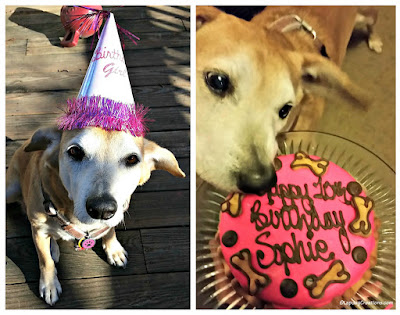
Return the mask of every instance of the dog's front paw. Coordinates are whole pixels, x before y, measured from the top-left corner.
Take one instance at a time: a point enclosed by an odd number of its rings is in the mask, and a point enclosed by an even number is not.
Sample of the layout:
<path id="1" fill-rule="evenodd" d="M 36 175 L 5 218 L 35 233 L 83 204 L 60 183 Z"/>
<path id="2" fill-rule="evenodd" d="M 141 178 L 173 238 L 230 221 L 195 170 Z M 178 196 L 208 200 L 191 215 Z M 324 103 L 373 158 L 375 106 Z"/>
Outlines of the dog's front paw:
<path id="1" fill-rule="evenodd" d="M 103 243 L 103 248 L 107 256 L 107 260 L 109 264 L 120 267 L 125 268 L 128 261 L 128 254 L 126 250 L 125 250 L 117 239 L 116 238 L 113 242 Z"/>
<path id="2" fill-rule="evenodd" d="M 58 300 L 62 292 L 62 289 L 59 281 L 55 273 L 53 272 L 51 273 L 41 273 L 39 285 L 39 290 L 40 296 L 44 299 L 46 303 L 50 305 L 54 305 Z"/>

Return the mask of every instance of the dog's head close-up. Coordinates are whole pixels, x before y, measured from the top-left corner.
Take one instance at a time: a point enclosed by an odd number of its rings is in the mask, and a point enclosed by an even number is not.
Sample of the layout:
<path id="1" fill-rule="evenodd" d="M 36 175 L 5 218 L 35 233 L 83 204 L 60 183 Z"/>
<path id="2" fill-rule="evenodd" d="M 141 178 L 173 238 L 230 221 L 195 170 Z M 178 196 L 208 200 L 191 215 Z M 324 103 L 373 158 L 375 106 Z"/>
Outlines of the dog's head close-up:
<path id="1" fill-rule="evenodd" d="M 45 166 L 53 171 L 57 172 L 68 197 L 74 204 L 74 216 L 81 222 L 85 224 L 101 223 L 111 227 L 115 226 L 123 220 L 124 212 L 128 209 L 131 196 L 137 187 L 144 184 L 150 177 L 152 171 L 158 169 L 166 170 L 174 176 L 185 177 L 184 173 L 179 167 L 175 157 L 170 151 L 142 137 L 134 137 L 130 133 L 122 131 L 109 131 L 96 127 L 61 131 L 54 127 L 38 129 L 24 149 L 27 152 L 44 150 L 43 157 L 46 161 Z"/>
<path id="2" fill-rule="evenodd" d="M 315 94 L 326 97 L 339 97 L 350 103 L 363 106 L 367 103 L 364 95 L 334 63 L 317 54 L 297 52 L 281 33 L 225 13 L 213 7 L 197 7 L 196 62 L 196 92 L 197 174 L 204 180 L 221 189 L 249 193 L 263 194 L 276 184 L 276 176 L 273 162 L 278 150 L 276 138 L 278 134 L 291 128 L 300 112 L 302 101 L 307 93 Z"/>

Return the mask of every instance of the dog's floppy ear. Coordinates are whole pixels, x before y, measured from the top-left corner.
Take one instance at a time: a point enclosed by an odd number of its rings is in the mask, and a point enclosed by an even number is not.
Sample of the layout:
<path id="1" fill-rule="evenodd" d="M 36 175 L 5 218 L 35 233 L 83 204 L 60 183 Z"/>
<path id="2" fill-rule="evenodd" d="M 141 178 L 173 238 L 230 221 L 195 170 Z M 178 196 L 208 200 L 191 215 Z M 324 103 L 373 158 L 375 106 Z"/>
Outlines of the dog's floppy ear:
<path id="1" fill-rule="evenodd" d="M 50 145 L 60 142 L 62 131 L 57 129 L 57 127 L 53 126 L 51 127 L 41 128 L 35 131 L 30 140 L 27 144 L 24 149 L 25 152 L 29 152 L 43 150 L 47 149 Z"/>
<path id="2" fill-rule="evenodd" d="M 325 97 L 329 99 L 332 97 L 339 98 L 353 105 L 356 105 L 366 110 L 372 103 L 372 99 L 370 95 L 351 81 L 349 77 L 334 63 L 325 57 L 310 53 L 300 54 L 296 53 L 292 53 L 292 56 L 296 63 L 301 65 L 302 84 L 305 91 Z"/>
<path id="3" fill-rule="evenodd" d="M 222 13 L 223 12 L 214 7 L 210 6 L 198 6 L 196 9 L 196 30 L 198 30 L 205 24 L 215 19 L 218 15 Z"/>
<path id="4" fill-rule="evenodd" d="M 43 156 L 48 162 L 48 164 L 55 168 L 59 167 L 58 166 L 58 161 L 59 145 L 62 135 L 62 131 L 57 129 L 54 125 L 53 127 L 49 127 L 41 128 L 35 131 L 35 132 L 24 148 L 24 151 L 27 152 L 46 150 Z"/>
<path id="5" fill-rule="evenodd" d="M 185 177 L 185 173 L 180 169 L 177 161 L 173 153 L 166 149 L 161 147 L 154 142 L 144 139 L 144 158 L 142 168 L 142 174 L 138 185 L 143 185 L 150 177 L 151 171 L 156 170 L 163 170 L 167 171 L 171 174 L 178 177 Z"/>

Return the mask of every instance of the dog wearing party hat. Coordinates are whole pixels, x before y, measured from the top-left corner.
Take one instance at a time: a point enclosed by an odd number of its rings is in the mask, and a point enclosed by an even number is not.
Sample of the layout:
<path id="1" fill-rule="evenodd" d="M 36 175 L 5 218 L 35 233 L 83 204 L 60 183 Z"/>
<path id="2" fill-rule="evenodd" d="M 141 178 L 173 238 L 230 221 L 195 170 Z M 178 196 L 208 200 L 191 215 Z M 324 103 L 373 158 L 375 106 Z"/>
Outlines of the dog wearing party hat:
<path id="1" fill-rule="evenodd" d="M 180 169 L 175 157 L 171 152 L 144 138 L 146 130 L 146 110 L 143 106 L 135 104 L 114 17 L 110 14 L 102 32 L 77 98 L 69 100 L 63 116 L 59 118 L 56 126 L 37 130 L 15 153 L 8 168 L 6 178 L 6 197 L 7 203 L 22 201 L 25 206 L 38 256 L 40 271 L 39 291 L 42 298 L 51 305 L 57 302 L 62 291 L 55 266 L 59 259 L 60 254 L 57 239 L 74 241 L 76 250 L 92 249 L 97 239 L 101 239 L 109 264 L 121 267 L 126 267 L 128 254 L 116 238 L 115 227 L 123 220 L 124 212 L 128 209 L 132 193 L 149 179 L 153 170 L 165 170 L 177 177 L 185 177 L 184 172 Z"/>
<path id="2" fill-rule="evenodd" d="M 368 30 L 369 48 L 379 53 L 382 49 L 382 42 L 374 30 L 377 14 L 374 8 L 341 7 L 273 6 L 268 7 L 248 21 L 226 13 L 214 7 L 198 6 L 196 11 L 196 167 L 198 178 L 198 191 L 204 182 L 226 191 L 235 191 L 262 195 L 276 185 L 276 176 L 273 163 L 278 148 L 276 139 L 279 133 L 290 130 L 308 130 L 322 116 L 325 98 L 340 99 L 349 104 L 365 108 L 371 103 L 370 97 L 350 80 L 348 76 L 340 70 L 354 26 L 363 24 Z"/>

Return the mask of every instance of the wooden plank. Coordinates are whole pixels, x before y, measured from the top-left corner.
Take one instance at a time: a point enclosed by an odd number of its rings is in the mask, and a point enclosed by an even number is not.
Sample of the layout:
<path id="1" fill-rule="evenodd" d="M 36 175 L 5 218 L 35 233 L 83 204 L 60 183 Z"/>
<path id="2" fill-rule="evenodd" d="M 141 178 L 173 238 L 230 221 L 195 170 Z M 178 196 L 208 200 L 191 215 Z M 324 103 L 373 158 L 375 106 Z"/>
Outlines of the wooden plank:
<path id="1" fill-rule="evenodd" d="M 103 10 L 110 10 L 116 14 L 121 17 L 128 17 L 132 18 L 132 15 L 137 18 L 140 19 L 148 17 L 148 11 L 150 10 L 154 12 L 155 15 L 158 10 L 163 14 L 166 14 L 183 18 L 190 18 L 190 6 L 122 6 L 103 6 Z M 60 13 L 61 6 L 51 5 L 53 6 L 43 5 L 36 5 L 23 7 L 19 6 L 13 6 L 7 5 L 5 12 L 7 17 L 17 12 L 18 12 L 18 15 L 24 15 L 27 17 L 33 16 L 30 21 L 30 23 L 40 23 L 35 16 L 37 14 L 42 14 L 44 10 L 44 12 L 51 13 L 55 15 L 59 15 Z"/>
<path id="2" fill-rule="evenodd" d="M 46 38 L 40 37 L 25 36 L 24 38 L 14 38 L 16 37 L 7 38 L 6 43 L 6 54 L 11 56 L 17 52 L 21 52 L 25 55 L 29 56 L 36 55 L 51 55 L 92 53 L 97 43 L 97 39 L 92 37 L 85 39 L 80 39 L 79 44 L 74 47 L 65 47 L 59 46 L 63 36 Z M 124 53 L 129 56 L 129 52 L 147 49 L 154 49 L 168 47 L 173 48 L 186 47 L 190 46 L 190 32 L 150 32 L 142 35 L 135 43 L 129 40 L 124 39 Z"/>
<path id="3" fill-rule="evenodd" d="M 54 125 L 61 113 L 59 110 L 60 114 L 24 115 L 11 115 L 6 118 L 6 136 L 12 139 L 24 139 L 30 136 L 36 129 Z M 155 121 L 148 123 L 149 129 L 153 131 L 188 130 L 190 125 L 189 108 L 178 106 L 180 107 L 156 108 L 152 108 L 147 117 Z"/>
<path id="4" fill-rule="evenodd" d="M 190 47 L 190 34 L 186 32 L 177 33 L 171 32 L 160 33 L 147 33 L 135 44 L 131 41 L 124 40 L 124 51 L 125 59 L 132 51 L 136 51 L 152 49 L 158 49 L 166 47 L 175 48 L 186 47 Z M 26 48 L 26 56 L 41 55 L 51 55 L 72 54 L 93 53 L 97 43 L 97 40 L 94 41 L 90 38 L 81 40 L 77 46 L 73 47 L 62 47 L 54 45 L 49 45 L 49 41 L 38 38 L 28 38 L 27 43 L 25 41 Z M 13 43 L 17 46 L 21 46 L 25 40 L 14 40 L 14 42 L 8 42 L 9 46 L 14 46 L 9 44 Z M 7 47 L 6 52 L 7 54 L 9 47 Z"/>
<path id="5" fill-rule="evenodd" d="M 60 301 L 55 304 L 52 308 L 69 309 L 77 308 L 96 309 L 119 308 L 168 309 L 172 308 L 185 309 L 190 308 L 190 276 L 189 272 L 180 272 L 178 273 L 135 275 L 123 277 L 107 277 L 77 280 L 67 280 L 61 281 L 63 292 Z M 34 283 L 11 285 L 6 285 L 6 309 L 34 309 L 51 308 L 38 297 L 38 283 Z"/>
<path id="6" fill-rule="evenodd" d="M 63 37 L 46 39 L 33 37 L 35 38 L 30 38 L 19 39 L 11 38 L 6 41 L 6 55 L 8 59 L 12 59 L 12 56 L 18 53 L 25 56 L 46 55 L 59 55 L 70 54 L 75 56 L 81 54 L 86 54 L 88 55 L 87 59 L 91 57 L 96 46 L 97 40 L 93 42 L 92 38 L 80 40 L 78 45 L 74 47 L 61 47 L 59 44 L 62 38 Z M 176 32 L 165 32 L 163 33 L 147 33 L 139 39 L 136 46 L 132 41 L 125 41 L 124 53 L 127 63 L 132 62 L 128 59 L 132 51 L 137 51 L 153 49 L 180 48 L 190 46 L 190 34 L 186 32 L 174 33 Z"/>
<path id="7" fill-rule="evenodd" d="M 17 56 L 17 55 L 21 56 L 21 59 L 26 54 L 28 39 L 22 39 L 18 40 L 14 39 L 9 39 L 5 41 L 6 51 L 6 56 L 10 55 L 13 56 Z"/>
<path id="8" fill-rule="evenodd" d="M 147 269 L 149 273 L 153 273 L 169 271 L 184 271 L 189 270 L 190 256 L 190 231 L 189 227 L 178 227 L 174 228 L 154 229 L 142 229 L 141 232 L 143 247 Z"/>
<path id="9" fill-rule="evenodd" d="M 65 35 L 65 31 L 58 16 L 54 15 L 50 17 L 48 13 L 44 13 L 38 16 L 38 19 L 52 20 L 46 23 L 36 24 L 30 24 L 25 22 L 25 17 L 23 16 L 11 15 L 7 21 L 6 26 L 6 39 L 22 39 L 31 37 L 34 33 L 37 37 L 44 39 L 49 38 L 61 38 Z M 188 23 L 182 23 L 182 20 L 177 18 L 167 16 L 162 19 L 142 19 L 138 20 L 130 19 L 118 19 L 117 15 L 116 18 L 117 23 L 123 28 L 131 32 L 140 38 L 146 33 L 163 32 L 183 32 L 188 31 Z M 126 36 L 125 40 L 129 40 Z"/>
<path id="10" fill-rule="evenodd" d="M 35 114 L 60 113 L 60 108 L 62 108 L 68 99 L 75 97 L 78 95 L 79 90 L 62 90 L 64 91 L 44 92 L 20 93 L 10 93 L 6 94 L 6 115 L 16 115 L 21 114 L 26 115 Z M 182 105 L 183 106 L 190 107 L 190 86 L 188 84 L 184 86 L 177 86 L 169 85 L 136 87 L 132 89 L 136 102 L 152 108 L 161 107 L 170 107 Z"/>
<path id="11" fill-rule="evenodd" d="M 178 190 L 176 191 L 142 192 L 136 192 L 132 195 L 130 206 L 124 220 L 126 224 L 121 224 L 117 226 L 117 231 L 122 231 L 134 229 L 157 227 L 164 227 L 189 225 L 190 219 L 190 190 Z M 31 232 L 30 225 L 26 215 L 19 203 L 6 204 L 6 235 L 8 239 L 13 239 L 19 237 L 31 237 Z"/>
<path id="12" fill-rule="evenodd" d="M 152 132 L 146 135 L 147 139 L 154 141 L 159 145 L 168 149 L 174 154 L 176 158 L 190 157 L 190 130 L 180 130 L 178 131 Z"/>
<path id="13" fill-rule="evenodd" d="M 91 278 L 106 276 L 124 276 L 134 274 L 179 271 L 189 271 L 189 242 L 190 236 L 189 227 L 169 228 L 141 230 L 143 241 L 143 249 L 141 237 L 138 230 L 117 231 L 118 239 L 129 255 L 129 261 L 125 269 L 110 266 L 107 262 L 105 253 L 101 246 L 101 241 L 98 241 L 93 250 L 75 252 L 72 242 L 59 241 L 60 253 L 60 261 L 57 265 L 58 276 L 60 280 L 70 279 Z M 7 249 L 6 254 L 7 258 L 6 271 L 6 284 L 12 284 L 39 281 L 39 271 L 37 254 L 31 237 L 7 239 L 6 243 Z"/>
<path id="14" fill-rule="evenodd" d="M 125 215 L 125 223 L 127 229 L 140 228 L 161 227 L 178 226 L 189 225 L 190 221 L 190 190 L 179 190 L 177 191 L 134 193 L 133 195 L 129 209 L 129 215 Z"/>
<path id="15" fill-rule="evenodd" d="M 186 10 L 165 6 L 154 7 L 138 6 L 125 6 L 121 8 L 112 7 L 112 11 L 118 24 L 122 27 L 127 29 L 133 32 L 132 29 L 136 32 L 143 29 L 146 30 L 146 27 L 139 28 L 138 25 L 144 21 L 148 21 L 148 26 L 155 22 L 160 21 L 165 22 L 159 27 L 177 31 L 187 30 L 190 26 L 189 20 L 190 18 L 190 12 Z M 60 18 L 60 13 L 61 5 L 54 8 L 45 8 L 41 6 L 35 7 L 21 7 L 17 8 L 13 11 L 7 11 L 6 27 L 11 27 L 16 24 L 27 28 L 38 29 L 44 25 L 55 27 L 59 26 L 63 29 Z M 103 8 L 107 11 L 107 6 Z"/>
<path id="16" fill-rule="evenodd" d="M 88 55 L 87 59 L 90 59 L 97 44 L 97 40 L 93 41 L 91 38 L 87 39 L 81 39 L 76 47 L 62 47 L 57 45 L 62 38 L 51 38 L 51 45 L 49 45 L 49 39 L 47 39 L 32 37 L 34 38 L 29 38 L 19 39 L 11 38 L 6 41 L 6 55 L 9 59 L 17 52 L 22 52 L 25 56 L 50 55 L 61 55 L 70 54 L 76 56 L 79 54 L 86 54 Z M 164 32 L 166 33 L 148 33 L 140 38 L 137 45 L 130 41 L 125 41 L 124 53 L 126 61 L 130 54 L 135 51 L 166 48 L 166 47 L 173 48 L 190 47 L 190 34 L 186 32 L 182 33 Z"/>
<path id="17" fill-rule="evenodd" d="M 13 5 L 15 6 L 9 5 L 8 4 L 5 8 L 5 13 L 7 18 L 13 14 L 17 12 L 19 16 L 20 15 L 30 16 L 34 16 L 37 14 L 42 14 L 43 11 L 54 14 L 55 15 L 59 15 L 60 13 L 60 6 L 54 6 L 56 5 L 51 6 L 41 5 L 23 6 Z"/>
<path id="18" fill-rule="evenodd" d="M 79 55 L 77 54 L 66 54 L 40 55 L 40 59 L 37 55 L 31 56 L 26 56 L 16 62 L 13 57 L 7 55 L 6 62 L 6 68 L 7 74 L 18 74 L 27 73 L 32 71 L 51 72 L 77 72 L 87 68 L 91 57 L 92 57 L 92 52 Z M 161 49 L 155 49 L 132 51 L 129 54 L 125 53 L 125 58 L 127 67 L 151 66 L 163 66 L 186 65 L 190 63 L 190 48 L 165 48 Z"/>
<path id="19" fill-rule="evenodd" d="M 70 279 L 91 278 L 105 276 L 119 276 L 135 274 L 143 274 L 147 273 L 144 258 L 140 234 L 138 230 L 132 230 L 128 231 L 118 231 L 116 236 L 129 255 L 129 261 L 125 269 L 115 267 L 108 264 L 106 259 L 106 255 L 101 245 L 101 241 L 97 242 L 95 248 L 92 250 L 78 252 L 74 250 L 72 242 L 59 241 L 60 253 L 60 261 L 57 265 L 58 276 L 60 280 L 65 279 Z M 6 267 L 6 283 L 10 284 L 39 281 L 39 268 L 37 254 L 31 237 L 17 238 L 7 239 L 6 246 L 6 255 L 8 259 Z M 178 251 L 187 249 L 181 245 L 182 249 L 178 249 Z"/>
<path id="20" fill-rule="evenodd" d="M 30 224 L 28 220 L 27 216 L 22 207 L 19 203 L 14 203 L 10 204 L 6 204 L 6 237 L 8 238 L 27 237 L 31 237 L 31 231 Z"/>
<path id="21" fill-rule="evenodd" d="M 136 192 L 148 192 L 172 190 L 180 190 L 189 189 L 190 185 L 190 158 L 181 158 L 177 159 L 179 163 L 180 168 L 185 172 L 186 176 L 185 178 L 181 178 L 175 177 L 165 171 L 153 171 L 150 180 L 142 186 L 137 188 Z"/>
<path id="22" fill-rule="evenodd" d="M 86 72 L 86 67 L 80 71 L 60 72 L 38 72 L 33 69 L 28 69 L 29 75 L 23 75 L 20 73 L 7 74 L 6 79 L 6 92 L 33 92 L 61 90 L 79 89 Z M 190 67 L 185 65 L 171 65 L 167 66 L 145 67 L 128 68 L 129 79 L 133 87 L 159 85 L 187 85 L 190 78 Z"/>

